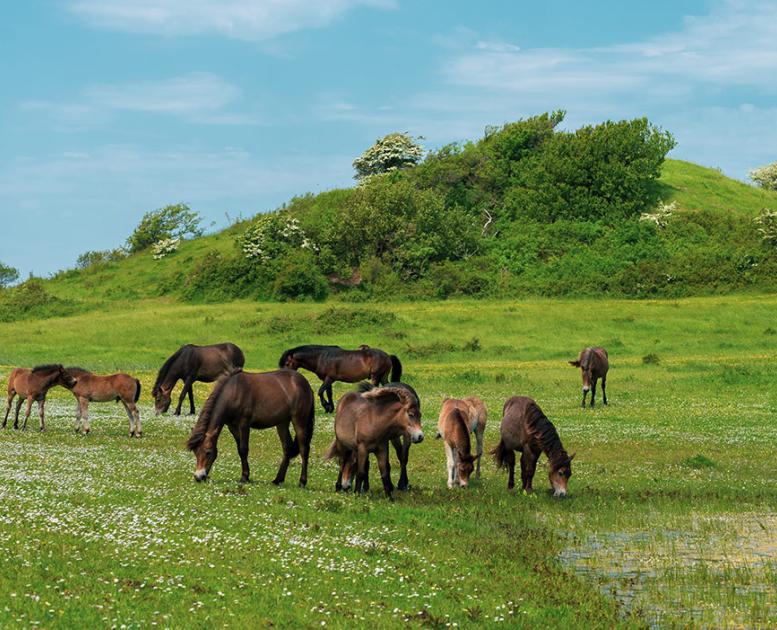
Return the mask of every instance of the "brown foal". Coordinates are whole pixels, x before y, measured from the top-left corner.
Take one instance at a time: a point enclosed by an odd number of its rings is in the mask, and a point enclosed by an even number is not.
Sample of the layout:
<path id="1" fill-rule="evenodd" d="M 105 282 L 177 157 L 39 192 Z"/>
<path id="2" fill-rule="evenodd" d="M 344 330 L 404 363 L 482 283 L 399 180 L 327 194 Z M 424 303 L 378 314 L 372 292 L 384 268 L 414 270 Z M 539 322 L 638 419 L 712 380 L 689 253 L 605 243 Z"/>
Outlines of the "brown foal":
<path id="1" fill-rule="evenodd" d="M 74 428 L 77 433 L 81 431 L 87 435 L 90 431 L 90 423 L 88 413 L 89 402 L 98 402 L 121 401 L 129 418 L 129 437 L 142 437 L 142 430 L 139 412 L 136 404 L 142 391 L 140 381 L 133 377 L 122 373 L 105 376 L 100 376 L 82 368 L 70 367 L 65 371 L 77 381 L 71 389 L 78 402 L 78 406 Z"/>
<path id="2" fill-rule="evenodd" d="M 33 401 L 37 401 L 38 405 L 40 421 L 40 432 L 45 430 L 44 411 L 45 400 L 48 390 L 53 387 L 59 385 L 69 389 L 75 385 L 76 381 L 72 376 L 68 375 L 61 364 L 40 365 L 32 369 L 17 368 L 11 372 L 8 382 L 6 410 L 2 428 L 5 429 L 14 396 L 19 396 L 16 405 L 14 425 L 14 429 L 18 429 L 19 412 L 22 404 L 26 398 L 27 404 L 22 430 L 26 430 L 27 422 L 30 414 Z"/>

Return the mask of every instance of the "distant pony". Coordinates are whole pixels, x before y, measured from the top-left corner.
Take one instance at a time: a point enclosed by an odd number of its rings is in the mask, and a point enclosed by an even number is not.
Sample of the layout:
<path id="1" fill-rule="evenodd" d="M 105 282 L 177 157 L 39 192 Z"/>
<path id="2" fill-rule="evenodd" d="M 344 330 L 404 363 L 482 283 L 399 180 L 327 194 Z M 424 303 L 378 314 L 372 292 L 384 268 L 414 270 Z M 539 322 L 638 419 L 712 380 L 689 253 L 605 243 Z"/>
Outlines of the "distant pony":
<path id="1" fill-rule="evenodd" d="M 336 381 L 352 383 L 368 378 L 373 385 L 387 384 L 391 372 L 391 382 L 399 382 L 402 375 L 402 366 L 398 358 L 381 350 L 362 345 L 356 350 L 346 350 L 338 346 L 330 345 L 305 345 L 286 350 L 279 359 L 279 367 L 293 369 L 304 368 L 316 374 L 323 382 L 317 393 L 326 412 L 331 413 L 335 408 L 332 395 L 332 383 Z"/>
<path id="2" fill-rule="evenodd" d="M 487 417 L 487 410 L 482 400 L 476 397 L 469 397 L 462 399 L 454 399 L 446 398 L 443 403 L 438 420 L 437 438 L 444 438 L 447 459 L 448 475 L 448 487 L 452 487 L 457 483 L 463 487 L 467 486 L 476 460 L 477 464 L 476 478 L 480 479 L 480 466 L 483 450 L 483 440 Z M 469 434 L 474 432 L 477 442 L 476 454 L 472 455 Z"/>
<path id="3" fill-rule="evenodd" d="M 608 354 L 604 348 L 598 347 L 587 347 L 581 351 L 577 360 L 573 361 L 568 361 L 570 365 L 581 368 L 583 385 L 582 390 L 582 402 L 581 406 L 585 408 L 586 395 L 590 389 L 591 392 L 590 407 L 594 407 L 597 381 L 601 377 L 602 387 L 603 404 L 607 406 L 606 387 L 606 378 L 609 367 Z"/>

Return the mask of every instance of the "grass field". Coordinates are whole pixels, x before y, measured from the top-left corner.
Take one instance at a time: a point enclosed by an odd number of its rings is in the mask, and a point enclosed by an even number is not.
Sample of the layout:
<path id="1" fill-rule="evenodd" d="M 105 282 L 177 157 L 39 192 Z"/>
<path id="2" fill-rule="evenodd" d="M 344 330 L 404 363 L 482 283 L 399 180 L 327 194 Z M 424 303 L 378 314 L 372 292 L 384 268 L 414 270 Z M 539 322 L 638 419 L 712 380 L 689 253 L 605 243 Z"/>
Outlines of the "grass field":
<path id="1" fill-rule="evenodd" d="M 777 492 L 774 363 L 777 358 L 777 296 L 734 296 L 670 301 L 594 301 L 456 302 L 376 305 L 239 303 L 189 307 L 160 299 L 67 318 L 0 324 L 0 361 L 3 389 L 9 366 L 57 361 L 102 371 L 125 370 L 142 378 L 144 438 L 128 440 L 124 414 L 115 404 L 91 405 L 92 432 L 87 438 L 72 433 L 73 399 L 64 389 L 51 392 L 45 433 L 0 431 L 0 627 L 393 627 L 401 625 L 439 627 L 773 627 L 777 621 Z M 252 484 L 239 485 L 240 463 L 230 435 L 224 433 L 209 483 L 193 483 L 194 459 L 183 447 L 194 417 L 153 417 L 149 392 L 158 365 L 183 342 L 208 343 L 226 340 L 237 342 L 247 354 L 247 369 L 272 369 L 284 348 L 307 342 L 376 345 L 401 356 L 407 381 L 420 392 L 427 441 L 410 449 L 410 491 L 387 503 L 377 482 L 368 497 L 334 494 L 336 465 L 321 459 L 332 438 L 333 417 L 318 408 L 308 489 L 297 489 L 298 464 L 291 467 L 284 487 L 270 485 L 281 454 L 275 432 L 252 432 L 251 445 Z M 496 445 L 502 402 L 516 393 L 533 396 L 555 424 L 568 451 L 577 451 L 568 499 L 552 499 L 543 466 L 538 467 L 534 495 L 506 491 L 506 474 L 485 460 L 482 479 L 466 490 L 446 489 L 443 445 L 431 438 L 443 396 L 480 395 L 489 408 L 486 448 Z M 580 410 L 580 373 L 566 364 L 585 345 L 600 344 L 610 350 L 609 406 Z M 209 388 L 197 388 L 198 408 Z M 336 397 L 350 386 L 337 384 Z"/>

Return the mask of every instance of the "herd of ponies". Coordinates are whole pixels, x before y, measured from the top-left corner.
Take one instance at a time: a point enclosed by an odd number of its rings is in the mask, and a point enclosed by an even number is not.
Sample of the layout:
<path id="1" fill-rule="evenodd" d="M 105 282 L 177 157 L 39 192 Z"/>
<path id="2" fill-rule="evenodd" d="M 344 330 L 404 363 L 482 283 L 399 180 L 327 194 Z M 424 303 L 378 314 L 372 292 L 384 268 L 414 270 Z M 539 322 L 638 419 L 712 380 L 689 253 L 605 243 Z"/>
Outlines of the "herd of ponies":
<path id="1" fill-rule="evenodd" d="M 245 355 L 233 342 L 204 346 L 184 345 L 165 361 L 159 371 L 152 393 L 157 416 L 170 410 L 173 389 L 179 381 L 184 381 L 175 412 L 178 416 L 187 396 L 191 414 L 195 413 L 193 382 L 216 383 L 200 412 L 186 446 L 196 456 L 195 480 L 205 481 L 217 456 L 217 441 L 225 425 L 235 439 L 242 468 L 241 482 L 249 481 L 248 447 L 250 429 L 277 428 L 284 456 L 273 483 L 283 483 L 291 458 L 301 456 L 300 487 L 307 484 L 309 455 L 315 416 L 315 396 L 307 379 L 298 372 L 301 367 L 317 375 L 322 382 L 317 394 L 325 411 L 335 412 L 334 439 L 325 457 L 340 461 L 336 490 L 369 491 L 369 453 L 375 455 L 386 496 L 391 500 L 394 489 L 390 474 L 389 450 L 392 445 L 400 462 L 399 491 L 409 488 L 407 467 L 410 445 L 424 440 L 419 397 L 411 385 L 402 382 L 402 364 L 396 356 L 366 345 L 350 351 L 331 345 L 303 345 L 285 351 L 280 358 L 278 370 L 259 373 L 244 372 Z M 20 407 L 27 401 L 22 430 L 26 429 L 33 401 L 38 403 L 41 431 L 45 429 L 44 413 L 46 393 L 57 385 L 72 391 L 78 402 L 74 430 L 89 434 L 89 402 L 121 401 L 129 418 L 129 437 L 141 437 L 142 429 L 137 403 L 141 393 L 141 381 L 125 373 L 101 376 L 81 368 L 50 364 L 31 368 L 15 368 L 9 376 L 3 430 L 6 426 L 14 398 L 18 396 L 13 427 L 19 429 Z M 499 467 L 508 468 L 508 488 L 514 488 L 516 451 L 520 452 L 522 489 L 530 493 L 538 459 L 543 452 L 548 460 L 549 478 L 554 496 L 566 496 L 573 455 L 568 455 L 554 426 L 532 398 L 514 395 L 504 403 L 499 443 L 492 452 Z M 483 400 L 475 396 L 460 399 L 444 398 L 435 436 L 443 441 L 447 462 L 447 486 L 466 487 L 473 472 L 479 480 L 487 413 Z M 582 370 L 582 407 L 590 391 L 590 406 L 594 407 L 597 383 L 601 379 L 603 404 L 607 404 L 606 379 L 609 366 L 607 351 L 599 347 L 587 347 L 570 364 Z M 344 394 L 335 406 L 332 396 L 332 382 L 360 383 L 356 390 Z M 476 447 L 473 452 L 470 434 L 475 436 Z"/>

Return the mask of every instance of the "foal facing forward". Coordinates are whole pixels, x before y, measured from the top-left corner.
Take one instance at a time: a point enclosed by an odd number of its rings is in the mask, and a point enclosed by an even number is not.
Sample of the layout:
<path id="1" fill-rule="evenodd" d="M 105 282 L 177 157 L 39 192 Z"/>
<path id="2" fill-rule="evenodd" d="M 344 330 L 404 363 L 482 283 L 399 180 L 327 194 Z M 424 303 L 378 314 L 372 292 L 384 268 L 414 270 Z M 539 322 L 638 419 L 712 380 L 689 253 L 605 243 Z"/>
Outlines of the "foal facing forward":
<path id="1" fill-rule="evenodd" d="M 603 404 L 607 406 L 606 385 L 607 372 L 609 368 L 608 355 L 607 351 L 603 348 L 599 347 L 587 347 L 581 351 L 577 360 L 568 362 L 575 367 L 580 367 L 582 374 L 582 407 L 585 408 L 586 396 L 590 389 L 591 392 L 590 407 L 594 407 L 597 381 L 601 378 Z"/>
<path id="2" fill-rule="evenodd" d="M 416 393 L 410 386 L 402 383 L 392 383 L 381 387 L 374 387 L 369 384 L 362 384 L 360 392 L 348 392 L 338 402 L 335 420 L 335 439 L 326 455 L 327 459 L 338 457 L 341 464 L 335 490 L 349 490 L 355 473 L 355 492 L 367 491 L 368 459 L 369 453 L 374 453 L 378 463 L 385 493 L 390 500 L 394 487 L 390 477 L 389 442 L 407 435 L 412 443 L 422 442 L 424 436 L 421 426 L 420 402 Z"/>
<path id="3" fill-rule="evenodd" d="M 71 389 L 78 402 L 76 417 L 74 428 L 77 433 L 83 430 L 84 435 L 90 432 L 90 423 L 88 413 L 89 402 L 98 402 L 121 401 L 129 418 L 129 437 L 142 437 L 142 430 L 139 412 L 136 404 L 142 391 L 140 381 L 126 374 L 121 373 L 105 376 L 98 376 L 87 370 L 77 367 L 70 367 L 65 370 L 77 382 Z"/>
<path id="4" fill-rule="evenodd" d="M 76 383 L 75 379 L 66 372 L 61 364 L 40 365 L 31 370 L 26 368 L 17 368 L 11 372 L 8 382 L 6 410 L 2 428 L 5 429 L 14 396 L 19 396 L 16 405 L 14 425 L 14 429 L 18 429 L 19 412 L 22 404 L 26 398 L 27 404 L 22 430 L 26 430 L 27 422 L 30 414 L 33 401 L 37 401 L 38 405 L 40 421 L 40 431 L 44 431 L 45 427 L 44 416 L 44 408 L 46 396 L 49 389 L 55 386 L 60 385 L 69 389 L 73 387 Z"/>

